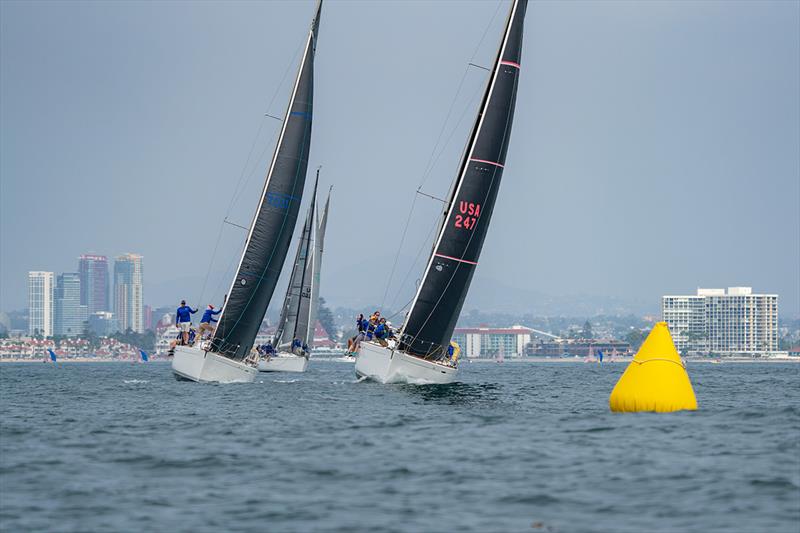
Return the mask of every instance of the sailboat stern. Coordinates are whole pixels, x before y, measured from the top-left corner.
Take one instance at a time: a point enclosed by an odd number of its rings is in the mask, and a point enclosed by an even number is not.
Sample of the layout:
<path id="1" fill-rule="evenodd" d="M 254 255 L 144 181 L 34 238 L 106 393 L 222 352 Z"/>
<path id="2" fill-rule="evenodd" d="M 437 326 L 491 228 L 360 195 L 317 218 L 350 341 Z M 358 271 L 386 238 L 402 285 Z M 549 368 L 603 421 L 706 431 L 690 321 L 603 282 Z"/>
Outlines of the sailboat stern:
<path id="1" fill-rule="evenodd" d="M 258 370 L 261 372 L 290 372 L 301 373 L 306 371 L 309 358 L 287 353 L 278 353 L 278 354 L 266 360 L 259 361 Z"/>
<path id="2" fill-rule="evenodd" d="M 213 382 L 226 383 L 253 382 L 258 372 L 255 368 L 211 352 L 206 352 L 197 348 L 184 346 L 176 346 L 172 365 L 172 369 L 176 379 L 197 382 Z"/>
<path id="3" fill-rule="evenodd" d="M 357 377 L 370 379 L 382 383 L 441 384 L 446 384 L 454 382 L 457 375 L 457 367 L 426 360 L 370 342 L 363 342 L 357 355 L 355 368 Z"/>

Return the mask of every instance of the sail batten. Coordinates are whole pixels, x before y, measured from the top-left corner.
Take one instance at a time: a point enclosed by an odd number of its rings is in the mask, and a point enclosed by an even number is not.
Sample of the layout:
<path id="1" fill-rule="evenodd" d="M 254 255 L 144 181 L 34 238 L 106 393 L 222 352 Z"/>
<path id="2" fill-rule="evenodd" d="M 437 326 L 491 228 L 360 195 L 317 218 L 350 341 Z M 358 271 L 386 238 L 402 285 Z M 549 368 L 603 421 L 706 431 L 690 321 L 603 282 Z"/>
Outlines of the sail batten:
<path id="1" fill-rule="evenodd" d="M 320 0 L 308 34 L 305 48 L 264 185 L 235 276 L 232 281 L 212 342 L 211 350 L 234 360 L 242 360 L 248 355 L 273 294 L 290 245 L 291 237 L 295 227 L 304 188 L 310 148 L 313 111 L 314 59 L 321 9 Z"/>
<path id="2" fill-rule="evenodd" d="M 436 358 L 443 355 L 449 343 L 476 267 L 487 231 L 503 172 L 513 118 L 520 68 L 523 26 L 527 0 L 513 0 L 505 28 L 481 104 L 467 144 L 448 203 L 445 208 L 436 239 L 422 278 L 401 331 L 399 349 L 415 355 Z"/>

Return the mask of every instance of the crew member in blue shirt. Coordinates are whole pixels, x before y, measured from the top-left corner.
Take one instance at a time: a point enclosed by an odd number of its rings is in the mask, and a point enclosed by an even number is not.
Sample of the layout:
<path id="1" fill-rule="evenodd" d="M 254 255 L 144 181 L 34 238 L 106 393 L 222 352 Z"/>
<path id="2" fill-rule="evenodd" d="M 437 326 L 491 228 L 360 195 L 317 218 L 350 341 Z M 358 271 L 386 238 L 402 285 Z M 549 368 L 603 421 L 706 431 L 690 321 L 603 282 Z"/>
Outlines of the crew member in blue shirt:
<path id="1" fill-rule="evenodd" d="M 213 334 L 215 327 L 211 324 L 214 324 L 218 321 L 212 317 L 218 314 L 221 312 L 221 309 L 217 310 L 216 311 L 213 305 L 209 304 L 202 317 L 200 323 L 199 327 L 197 332 L 198 338 L 202 340 L 204 331 L 208 331 Z"/>
<path id="2" fill-rule="evenodd" d="M 191 314 L 197 313 L 197 309 L 191 309 L 191 307 L 187 306 L 185 300 L 181 300 L 181 306 L 177 309 L 176 316 L 176 328 L 180 330 L 182 334 L 183 345 L 189 345 L 189 331 L 191 327 Z"/>

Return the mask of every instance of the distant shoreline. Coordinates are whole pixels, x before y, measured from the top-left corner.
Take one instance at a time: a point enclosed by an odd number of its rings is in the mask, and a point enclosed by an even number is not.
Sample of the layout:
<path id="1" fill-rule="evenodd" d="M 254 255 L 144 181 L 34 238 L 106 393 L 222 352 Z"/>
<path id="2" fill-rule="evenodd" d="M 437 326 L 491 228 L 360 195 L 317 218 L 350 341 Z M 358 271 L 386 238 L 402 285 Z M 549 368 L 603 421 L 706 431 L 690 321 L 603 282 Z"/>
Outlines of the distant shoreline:
<path id="1" fill-rule="evenodd" d="M 594 361 L 585 361 L 581 358 L 539 358 L 530 357 L 526 358 L 507 358 L 501 363 L 491 359 L 465 359 L 467 364 L 556 364 L 574 363 L 597 364 L 629 364 L 633 358 L 626 358 L 615 361 L 607 360 L 601 363 Z M 710 358 L 683 358 L 687 363 L 722 364 L 741 363 L 745 364 L 758 363 L 800 363 L 800 358 L 796 357 L 789 358 L 723 358 L 719 360 Z M 68 358 L 58 359 L 57 363 L 140 363 L 139 359 L 83 358 Z M 50 360 L 34 359 L 0 358 L 0 363 L 45 363 L 52 364 Z M 335 358 L 323 357 L 315 358 L 311 358 L 320 361 L 353 363 L 351 361 L 340 361 Z M 166 362 L 170 360 L 166 358 L 151 358 L 151 362 Z"/>

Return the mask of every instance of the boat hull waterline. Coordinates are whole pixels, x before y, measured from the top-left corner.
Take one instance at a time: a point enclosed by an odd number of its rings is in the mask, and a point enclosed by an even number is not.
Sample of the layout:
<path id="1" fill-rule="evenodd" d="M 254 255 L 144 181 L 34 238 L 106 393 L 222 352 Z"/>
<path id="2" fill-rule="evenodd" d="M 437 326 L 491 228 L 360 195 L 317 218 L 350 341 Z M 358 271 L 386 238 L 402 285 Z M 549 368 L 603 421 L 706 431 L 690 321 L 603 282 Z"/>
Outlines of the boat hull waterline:
<path id="1" fill-rule="evenodd" d="M 182 346 L 176 346 L 171 368 L 177 379 L 197 382 L 220 383 L 246 383 L 253 382 L 258 373 L 256 368 L 211 352 L 207 352 L 198 348 Z"/>
<path id="2" fill-rule="evenodd" d="M 308 364 L 308 358 L 287 353 L 280 353 L 266 360 L 261 360 L 258 365 L 258 371 L 263 372 L 290 372 L 301 373 L 306 371 Z"/>
<path id="3" fill-rule="evenodd" d="M 356 359 L 355 369 L 357 377 L 373 380 L 384 384 L 393 383 L 428 384 L 448 384 L 454 382 L 459 370 L 455 367 L 425 360 L 408 354 L 372 343 L 364 342 L 360 346 Z"/>

